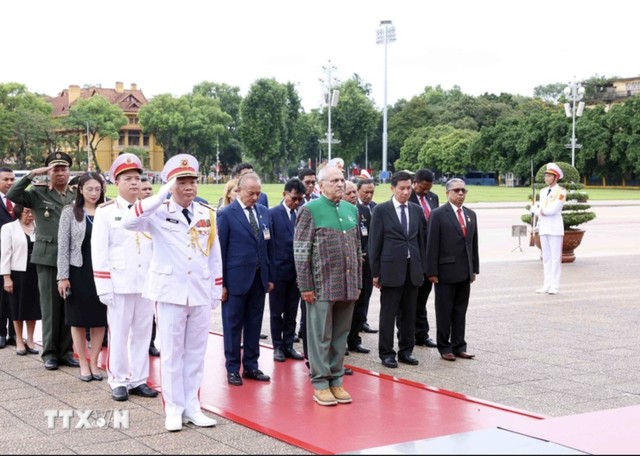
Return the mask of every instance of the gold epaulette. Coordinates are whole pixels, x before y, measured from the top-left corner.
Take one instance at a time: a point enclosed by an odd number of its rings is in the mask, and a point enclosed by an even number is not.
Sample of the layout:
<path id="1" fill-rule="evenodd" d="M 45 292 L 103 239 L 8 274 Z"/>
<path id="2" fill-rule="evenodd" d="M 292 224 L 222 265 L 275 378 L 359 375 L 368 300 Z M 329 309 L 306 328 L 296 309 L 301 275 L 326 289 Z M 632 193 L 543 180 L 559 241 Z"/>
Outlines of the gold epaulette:
<path id="1" fill-rule="evenodd" d="M 114 203 L 115 203 L 115 199 L 111 199 L 113 200 L 109 200 L 97 206 L 101 208 L 106 207 Z"/>
<path id="2" fill-rule="evenodd" d="M 198 203 L 206 208 L 215 212 L 216 210 L 217 209 L 213 207 L 206 203 L 199 201 L 196 202 Z"/>

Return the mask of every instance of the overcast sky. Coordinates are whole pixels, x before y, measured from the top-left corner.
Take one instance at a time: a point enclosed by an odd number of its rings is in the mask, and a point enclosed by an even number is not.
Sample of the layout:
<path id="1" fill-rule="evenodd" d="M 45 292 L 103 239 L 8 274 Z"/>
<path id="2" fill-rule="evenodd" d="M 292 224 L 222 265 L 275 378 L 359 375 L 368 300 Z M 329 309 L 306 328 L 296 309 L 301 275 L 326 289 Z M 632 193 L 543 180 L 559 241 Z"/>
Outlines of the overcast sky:
<path id="1" fill-rule="evenodd" d="M 632 77 L 640 75 L 638 24 L 640 2 L 629 0 L 607 3 L 579 0 L 422 0 L 327 0 L 317 1 L 295 0 L 181 0 L 177 1 L 109 0 L 10 0 L 0 5 L 0 82 L 21 82 L 31 91 L 54 95 L 71 85 L 99 84 L 112 89 L 117 81 L 137 84 L 149 98 L 164 92 L 182 96 L 203 80 L 239 86 L 243 97 L 254 80 L 271 76 L 281 83 L 296 83 L 306 111 L 320 106 L 323 88 L 319 79 L 326 77 L 322 66 L 336 66 L 332 76 L 343 82 L 355 73 L 372 86 L 374 101 L 381 108 L 384 96 L 384 45 L 376 44 L 376 32 L 381 20 L 392 20 L 398 40 L 388 45 L 387 103 L 417 95 L 427 86 L 458 87 L 470 95 L 505 92 L 532 96 L 536 85 L 585 79 L 594 75 Z"/>

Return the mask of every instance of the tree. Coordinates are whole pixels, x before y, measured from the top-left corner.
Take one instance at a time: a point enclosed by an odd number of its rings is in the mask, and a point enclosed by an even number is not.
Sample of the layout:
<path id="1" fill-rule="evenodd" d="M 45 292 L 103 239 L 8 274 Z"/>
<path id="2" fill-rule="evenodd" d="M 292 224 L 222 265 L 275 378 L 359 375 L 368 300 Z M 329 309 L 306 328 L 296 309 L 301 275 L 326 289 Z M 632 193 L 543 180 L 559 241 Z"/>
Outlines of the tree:
<path id="1" fill-rule="evenodd" d="M 364 157 L 365 140 L 369 136 L 373 136 L 379 115 L 371 99 L 367 97 L 366 89 L 362 87 L 362 82 L 356 74 L 352 79 L 346 81 L 338 86 L 340 93 L 340 99 L 337 107 L 332 109 L 332 129 L 341 141 L 337 148 L 340 152 L 333 155 L 342 157 L 348 165 L 359 157 Z M 327 117 L 322 120 L 326 125 Z"/>
<path id="2" fill-rule="evenodd" d="M 160 144 L 164 151 L 164 161 L 166 162 L 170 157 L 183 151 L 182 149 L 181 138 L 184 134 L 188 106 L 185 98 L 175 98 L 170 94 L 162 94 L 155 97 L 147 104 L 141 107 L 138 115 L 144 132 L 149 133 L 154 135 L 158 144 Z"/>
<path id="3" fill-rule="evenodd" d="M 473 149 L 473 143 L 477 140 L 479 133 L 465 129 L 458 129 L 448 125 L 439 125 L 434 127 L 425 127 L 416 131 L 406 140 L 401 152 L 401 157 L 395 164 L 395 169 L 411 169 L 428 168 L 446 175 L 457 174 L 463 174 L 472 169 L 474 164 L 471 153 Z"/>
<path id="4" fill-rule="evenodd" d="M 96 151 L 100 143 L 107 137 L 114 141 L 118 141 L 121 128 L 128 123 L 126 116 L 118 106 L 112 104 L 104 97 L 100 95 L 95 95 L 87 99 L 80 99 L 70 107 L 69 116 L 64 120 L 64 124 L 70 129 L 84 134 L 88 131 L 89 140 L 88 143 L 91 156 L 97 172 L 101 172 L 96 155 Z"/>
<path id="5" fill-rule="evenodd" d="M 25 85 L 15 83 L 0 84 L 0 148 L 5 151 L 4 159 L 14 163 L 19 168 L 26 168 L 33 164 L 40 162 L 44 152 L 47 148 L 47 139 L 53 137 L 54 123 L 51 117 L 52 107 L 41 97 L 28 91 Z"/>
<path id="6" fill-rule="evenodd" d="M 231 165 L 240 161 L 243 153 L 243 146 L 237 130 L 240 122 L 240 107 L 242 100 L 239 87 L 221 83 L 204 81 L 194 86 L 192 92 L 193 95 L 198 95 L 218 100 L 221 110 L 225 113 L 231 116 L 231 122 L 228 124 L 226 133 L 220 135 L 219 140 L 220 156 L 221 166 L 226 172 L 230 172 Z"/>
<path id="7" fill-rule="evenodd" d="M 286 132 L 288 115 L 287 111 L 288 91 L 286 87 L 273 79 L 262 78 L 255 81 L 250 87 L 247 96 L 242 100 L 240 112 L 242 120 L 239 129 L 240 136 L 246 148 L 246 154 L 255 166 L 259 167 L 270 179 L 274 179 L 277 166 L 280 162 L 284 138 L 288 137 Z"/>

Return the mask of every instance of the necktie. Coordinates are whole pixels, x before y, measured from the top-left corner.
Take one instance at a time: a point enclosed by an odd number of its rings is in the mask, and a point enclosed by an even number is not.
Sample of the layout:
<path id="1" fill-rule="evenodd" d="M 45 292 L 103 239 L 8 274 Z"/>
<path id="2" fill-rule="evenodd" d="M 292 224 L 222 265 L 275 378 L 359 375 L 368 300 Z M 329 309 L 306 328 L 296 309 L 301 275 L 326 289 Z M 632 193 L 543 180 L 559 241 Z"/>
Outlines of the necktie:
<path id="1" fill-rule="evenodd" d="M 406 205 L 402 204 L 401 206 L 400 204 L 401 214 L 401 223 L 403 230 L 405 234 L 408 234 L 408 223 L 406 213 L 405 211 Z"/>
<path id="2" fill-rule="evenodd" d="M 466 229 L 463 218 L 461 208 L 458 208 L 457 211 L 458 220 L 460 224 L 460 226 L 464 237 L 465 236 L 466 238 Z"/>
<path id="3" fill-rule="evenodd" d="M 7 210 L 13 219 L 13 204 L 9 199 L 5 197 L 5 203 Z"/>
<path id="4" fill-rule="evenodd" d="M 430 210 L 429 206 L 426 201 L 426 197 L 424 195 L 420 197 L 420 202 L 424 212 L 425 217 L 428 221 L 429 218 L 430 212 Z"/>
<path id="5" fill-rule="evenodd" d="M 191 220 L 189 215 L 189 211 L 188 208 L 183 208 L 182 211 L 183 214 L 189 225 L 190 223 L 191 225 Z"/>
<path id="6" fill-rule="evenodd" d="M 292 225 L 294 225 L 295 227 L 296 217 L 296 211 L 292 210 L 290 212 L 290 218 Z"/>
<path id="7" fill-rule="evenodd" d="M 245 208 L 249 213 L 249 220 L 253 231 L 256 238 L 260 237 L 259 236 L 259 229 L 255 216 L 253 212 L 252 207 L 247 207 Z"/>
<path id="8" fill-rule="evenodd" d="M 547 195 L 548 197 L 551 192 L 551 188 L 549 188 L 547 192 Z"/>

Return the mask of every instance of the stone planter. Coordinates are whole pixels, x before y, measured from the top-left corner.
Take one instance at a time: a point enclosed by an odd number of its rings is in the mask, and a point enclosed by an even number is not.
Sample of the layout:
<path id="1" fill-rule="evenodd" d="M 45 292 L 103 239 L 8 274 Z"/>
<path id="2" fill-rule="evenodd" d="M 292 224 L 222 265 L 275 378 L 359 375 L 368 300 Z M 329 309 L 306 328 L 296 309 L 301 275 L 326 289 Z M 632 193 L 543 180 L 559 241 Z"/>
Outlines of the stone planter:
<path id="1" fill-rule="evenodd" d="M 573 263 L 576 259 L 574 251 L 580 244 L 584 235 L 585 231 L 578 229 L 566 229 L 563 237 L 562 256 L 562 263 Z M 541 248 L 540 239 L 538 234 L 536 231 L 535 236 L 535 244 L 540 250 Z"/>

